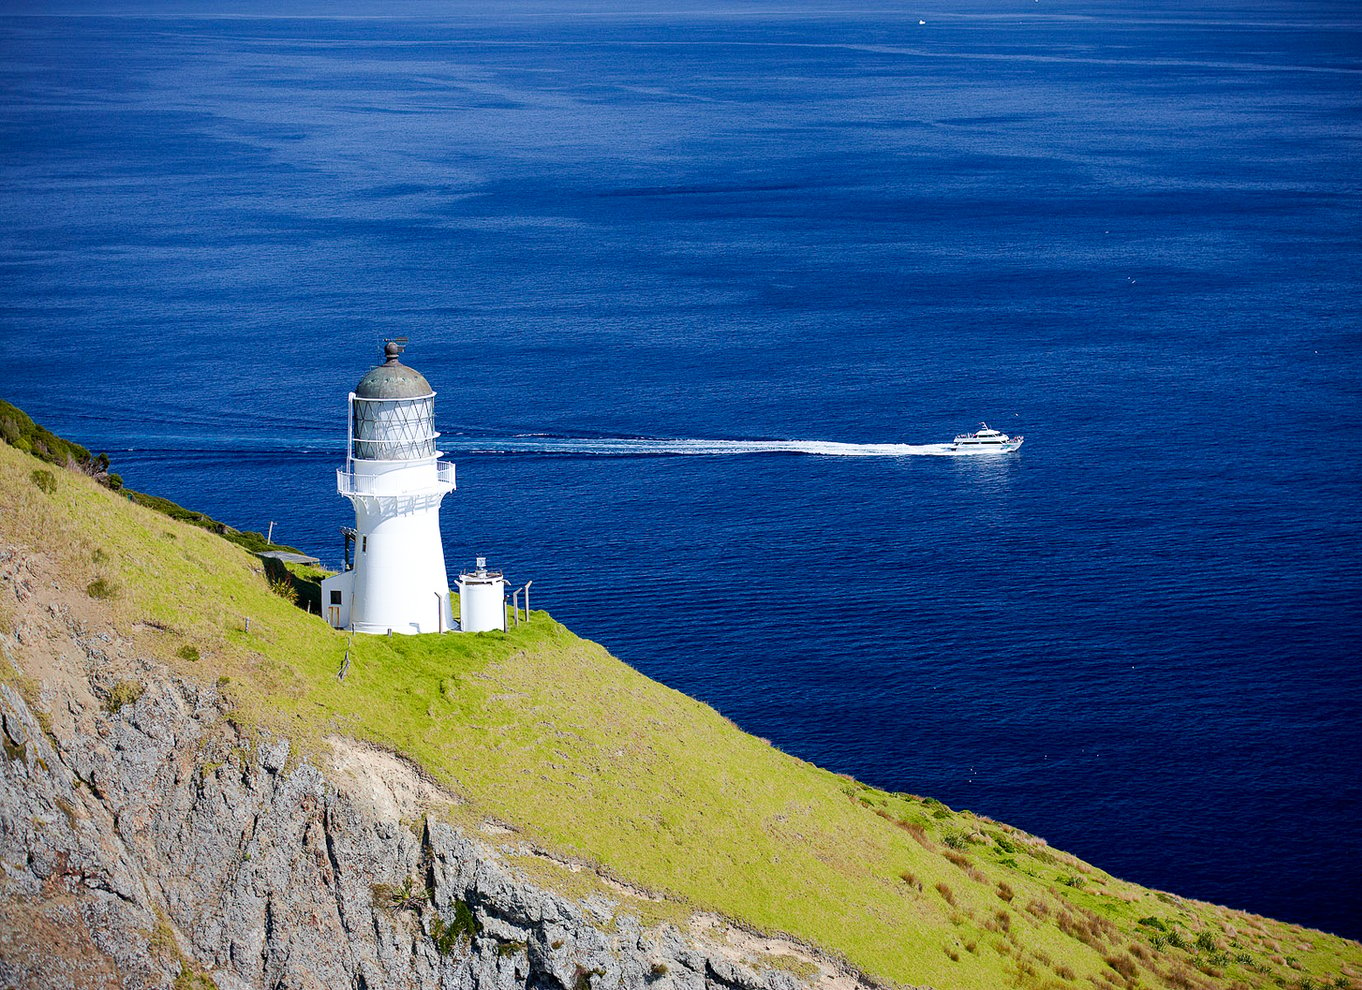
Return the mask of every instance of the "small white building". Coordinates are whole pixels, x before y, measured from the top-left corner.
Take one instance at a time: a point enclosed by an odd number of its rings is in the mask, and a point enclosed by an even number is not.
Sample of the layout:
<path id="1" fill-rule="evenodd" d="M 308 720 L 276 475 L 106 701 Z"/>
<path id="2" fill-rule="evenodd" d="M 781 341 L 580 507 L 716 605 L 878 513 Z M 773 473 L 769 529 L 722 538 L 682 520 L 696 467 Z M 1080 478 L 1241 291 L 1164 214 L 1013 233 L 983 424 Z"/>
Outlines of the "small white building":
<path id="1" fill-rule="evenodd" d="M 330 625 L 369 634 L 446 632 L 454 628 L 439 522 L 441 499 L 455 488 L 455 465 L 440 459 L 434 426 L 434 392 L 422 374 L 400 363 L 401 343 L 389 342 L 384 349 L 385 361 L 365 374 L 349 397 L 349 436 L 346 466 L 337 472 L 337 492 L 351 501 L 355 510 L 354 567 L 322 581 L 323 608 Z"/>

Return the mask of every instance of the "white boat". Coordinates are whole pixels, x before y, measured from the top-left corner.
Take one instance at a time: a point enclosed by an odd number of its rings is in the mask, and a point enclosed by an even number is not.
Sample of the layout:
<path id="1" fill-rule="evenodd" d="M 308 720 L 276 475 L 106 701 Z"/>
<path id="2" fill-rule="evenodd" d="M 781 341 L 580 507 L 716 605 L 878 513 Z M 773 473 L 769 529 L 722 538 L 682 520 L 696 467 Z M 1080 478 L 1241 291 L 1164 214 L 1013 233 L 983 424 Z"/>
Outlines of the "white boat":
<path id="1" fill-rule="evenodd" d="M 949 446 L 949 450 L 962 453 L 1002 453 L 1016 451 L 1023 444 L 1024 436 L 1011 437 L 997 430 L 989 428 L 986 423 L 981 423 L 978 431 L 956 436 Z"/>

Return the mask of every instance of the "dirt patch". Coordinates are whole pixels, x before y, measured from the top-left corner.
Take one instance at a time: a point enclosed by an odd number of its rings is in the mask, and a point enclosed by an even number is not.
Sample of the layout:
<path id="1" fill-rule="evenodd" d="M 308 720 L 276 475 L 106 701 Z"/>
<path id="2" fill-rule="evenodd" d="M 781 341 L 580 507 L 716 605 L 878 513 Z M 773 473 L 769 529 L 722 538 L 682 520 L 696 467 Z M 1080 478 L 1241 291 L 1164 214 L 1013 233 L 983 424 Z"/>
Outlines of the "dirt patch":
<path id="1" fill-rule="evenodd" d="M 774 969 L 785 970 L 804 982 L 821 990 L 865 990 L 866 983 L 849 972 L 835 960 L 826 957 L 791 939 L 761 935 L 737 926 L 720 916 L 706 913 L 695 915 L 691 920 L 690 935 L 708 945 L 711 953 L 739 966 L 759 972 Z"/>
<path id="2" fill-rule="evenodd" d="M 382 819 L 412 821 L 429 812 L 464 803 L 463 799 L 439 787 L 424 776 L 408 761 L 394 754 L 349 738 L 333 736 L 327 738 L 332 750 L 332 773 L 329 777 L 352 801 Z"/>

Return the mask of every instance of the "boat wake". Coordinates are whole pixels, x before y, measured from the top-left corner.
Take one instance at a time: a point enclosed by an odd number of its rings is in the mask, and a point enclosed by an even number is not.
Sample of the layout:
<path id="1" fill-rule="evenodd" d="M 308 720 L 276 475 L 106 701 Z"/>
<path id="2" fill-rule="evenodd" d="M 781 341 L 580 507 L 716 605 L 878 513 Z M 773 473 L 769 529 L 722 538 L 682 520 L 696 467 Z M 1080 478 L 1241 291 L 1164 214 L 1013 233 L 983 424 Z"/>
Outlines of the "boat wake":
<path id="1" fill-rule="evenodd" d="M 957 453 L 948 443 L 928 444 L 867 444 L 814 440 L 762 440 L 611 438 L 524 436 L 505 438 L 452 437 L 445 434 L 440 441 L 440 447 L 450 454 L 518 454 L 522 453 L 599 456 L 714 456 L 761 454 L 793 454 L 811 456 L 890 457 L 932 456 L 951 456 Z"/>

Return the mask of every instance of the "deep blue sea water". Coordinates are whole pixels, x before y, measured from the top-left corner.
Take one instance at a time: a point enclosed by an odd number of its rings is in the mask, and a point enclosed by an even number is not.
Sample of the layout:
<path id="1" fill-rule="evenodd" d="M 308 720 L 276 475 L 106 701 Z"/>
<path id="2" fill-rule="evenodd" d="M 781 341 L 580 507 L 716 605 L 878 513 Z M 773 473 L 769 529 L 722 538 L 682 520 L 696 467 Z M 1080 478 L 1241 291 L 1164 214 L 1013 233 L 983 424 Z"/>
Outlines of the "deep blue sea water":
<path id="1" fill-rule="evenodd" d="M 336 559 L 349 506 L 333 492 L 345 436 L 344 399 L 388 335 L 411 336 L 407 360 L 429 377 L 460 482 L 442 515 L 451 569 L 483 554 L 535 588 L 535 603 L 655 678 L 701 698 L 784 750 L 889 789 L 925 793 L 1027 828 L 1129 880 L 1362 937 L 1362 566 L 1362 12 L 1353 3 L 1033 0 L 688 5 L 414 2 L 383 8 L 295 2 L 289 18 L 247 6 L 220 18 L 191 3 L 9 5 L 0 34 L 0 393 L 57 431 L 109 452 L 129 483 Z M 937 443 L 982 421 L 1028 437 L 1020 455 L 1000 458 L 693 452 L 695 439 Z"/>

